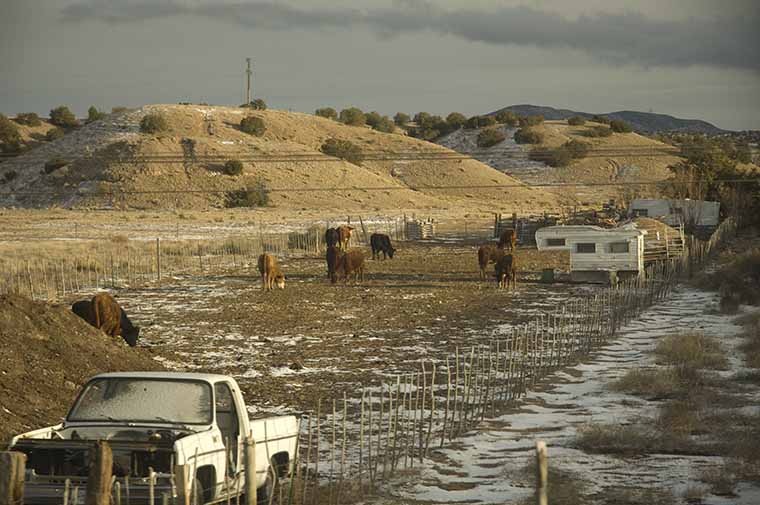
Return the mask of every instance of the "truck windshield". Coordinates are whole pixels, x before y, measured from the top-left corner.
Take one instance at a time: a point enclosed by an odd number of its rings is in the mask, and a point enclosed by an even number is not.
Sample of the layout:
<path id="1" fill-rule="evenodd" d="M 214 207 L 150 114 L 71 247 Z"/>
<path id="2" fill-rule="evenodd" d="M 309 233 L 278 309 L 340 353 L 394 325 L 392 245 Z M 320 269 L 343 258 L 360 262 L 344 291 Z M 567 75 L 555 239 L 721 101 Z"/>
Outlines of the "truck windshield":
<path id="1" fill-rule="evenodd" d="M 94 380 L 88 383 L 67 417 L 68 421 L 107 421 L 148 422 L 182 424 L 208 424 L 212 422 L 212 402 L 211 388 L 207 383 L 199 381 L 140 378 L 104 378 Z"/>

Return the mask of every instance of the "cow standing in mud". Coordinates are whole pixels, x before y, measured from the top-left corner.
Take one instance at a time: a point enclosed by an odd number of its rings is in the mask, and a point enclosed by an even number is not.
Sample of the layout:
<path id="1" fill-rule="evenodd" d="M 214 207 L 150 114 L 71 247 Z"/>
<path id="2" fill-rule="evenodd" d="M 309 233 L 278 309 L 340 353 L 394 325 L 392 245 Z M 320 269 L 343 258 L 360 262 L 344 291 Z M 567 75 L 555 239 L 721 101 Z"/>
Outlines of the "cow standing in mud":
<path id="1" fill-rule="evenodd" d="M 498 248 L 492 244 L 490 244 L 481 246 L 478 250 L 478 260 L 480 271 L 480 279 L 485 281 L 487 277 L 486 270 L 489 263 L 497 263 L 504 254 L 504 250 Z"/>
<path id="2" fill-rule="evenodd" d="M 337 274 L 341 272 L 345 284 L 347 283 L 349 275 L 353 275 L 355 280 L 364 281 L 364 274 L 365 260 L 364 253 L 360 250 L 351 250 L 340 256 L 336 266 L 336 275 L 333 280 L 333 283 L 337 282 Z"/>
<path id="3" fill-rule="evenodd" d="M 262 289 L 268 291 L 272 290 L 275 284 L 281 289 L 285 289 L 285 277 L 279 268 L 275 257 L 269 254 L 265 253 L 259 256 L 258 261 L 258 269 L 262 277 Z"/>
<path id="4" fill-rule="evenodd" d="M 337 279 L 337 269 L 338 263 L 343 254 L 335 245 L 334 245 L 327 248 L 326 255 L 327 270 L 327 274 L 333 284 Z"/>
<path id="5" fill-rule="evenodd" d="M 137 344 L 140 328 L 133 325 L 126 313 L 109 293 L 98 293 L 90 300 L 81 300 L 72 304 L 72 312 L 92 325 L 112 337 L 121 336 L 129 346 L 133 347 Z"/>
<path id="6" fill-rule="evenodd" d="M 379 259 L 380 251 L 384 256 L 384 260 L 388 257 L 393 258 L 395 251 L 391 243 L 391 239 L 388 235 L 377 233 L 373 233 L 370 238 L 370 242 L 372 251 L 372 259 L 375 260 Z"/>
<path id="7" fill-rule="evenodd" d="M 505 254 L 496 262 L 496 278 L 498 287 L 509 289 L 510 283 L 512 284 L 512 287 L 516 289 L 516 257 L 512 254 Z"/>

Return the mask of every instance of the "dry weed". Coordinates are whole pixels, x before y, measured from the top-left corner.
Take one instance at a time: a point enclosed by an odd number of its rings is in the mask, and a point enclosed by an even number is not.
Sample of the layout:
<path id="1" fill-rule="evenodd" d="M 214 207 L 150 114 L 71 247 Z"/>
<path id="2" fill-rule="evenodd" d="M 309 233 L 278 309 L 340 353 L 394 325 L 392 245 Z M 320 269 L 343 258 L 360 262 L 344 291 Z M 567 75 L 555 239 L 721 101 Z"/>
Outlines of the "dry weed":
<path id="1" fill-rule="evenodd" d="M 654 351 L 660 364 L 683 366 L 694 368 L 706 368 L 723 370 L 727 368 L 728 363 L 724 351 L 718 342 L 713 338 L 700 333 L 686 333 L 665 336 L 659 343 Z"/>

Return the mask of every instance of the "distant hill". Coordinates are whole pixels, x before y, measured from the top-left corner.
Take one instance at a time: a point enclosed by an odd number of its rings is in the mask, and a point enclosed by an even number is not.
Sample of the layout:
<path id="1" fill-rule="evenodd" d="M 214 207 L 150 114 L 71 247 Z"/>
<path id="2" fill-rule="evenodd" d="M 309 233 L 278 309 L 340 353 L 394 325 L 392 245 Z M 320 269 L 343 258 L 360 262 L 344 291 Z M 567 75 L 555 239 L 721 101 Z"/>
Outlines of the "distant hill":
<path id="1" fill-rule="evenodd" d="M 722 134 L 728 132 L 708 122 L 700 120 L 682 119 L 667 115 L 635 111 L 621 111 L 597 114 L 566 109 L 557 109 L 552 107 L 523 104 L 514 105 L 500 109 L 489 114 L 494 115 L 502 111 L 511 111 L 519 115 L 543 115 L 546 120 L 563 120 L 576 115 L 590 118 L 595 115 L 601 115 L 613 119 L 623 120 L 631 124 L 635 131 L 642 133 L 676 132 L 702 133 L 712 135 Z"/>

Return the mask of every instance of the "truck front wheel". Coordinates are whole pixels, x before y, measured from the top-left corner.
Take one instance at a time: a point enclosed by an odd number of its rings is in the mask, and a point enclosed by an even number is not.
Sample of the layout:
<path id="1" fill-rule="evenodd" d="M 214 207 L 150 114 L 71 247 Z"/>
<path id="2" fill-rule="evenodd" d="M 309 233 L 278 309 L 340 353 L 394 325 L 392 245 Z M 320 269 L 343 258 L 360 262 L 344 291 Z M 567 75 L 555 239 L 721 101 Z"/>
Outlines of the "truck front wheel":
<path id="1" fill-rule="evenodd" d="M 265 484 L 257 489 L 257 503 L 268 503 L 268 501 L 273 492 L 273 487 L 274 483 L 271 472 L 268 472 Z"/>

